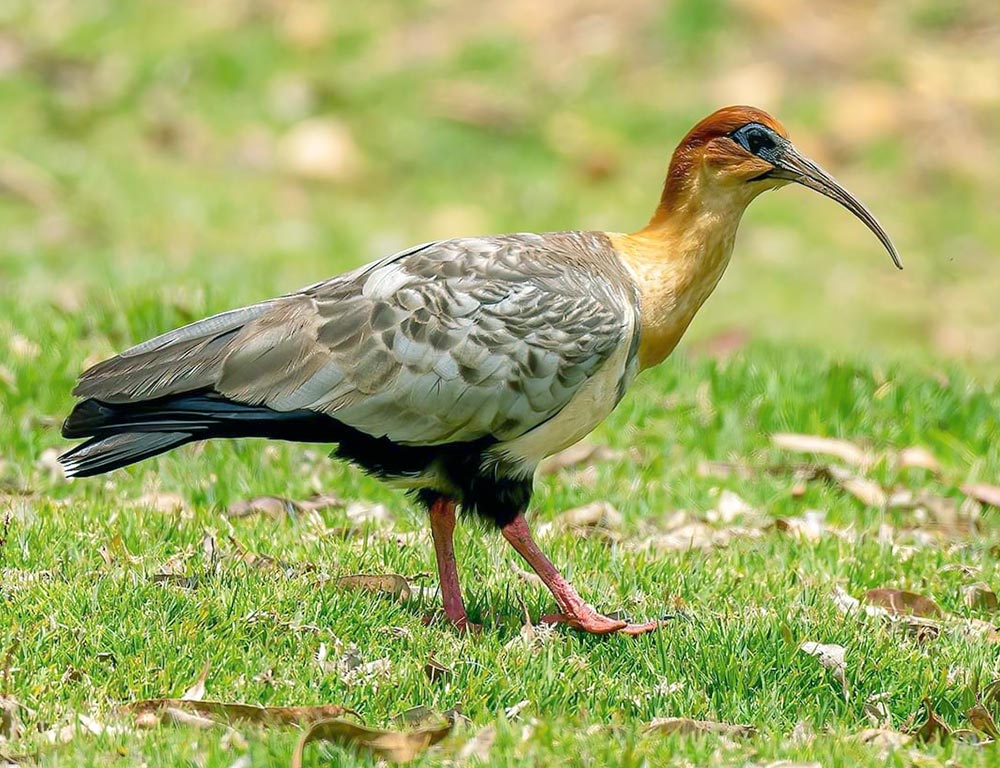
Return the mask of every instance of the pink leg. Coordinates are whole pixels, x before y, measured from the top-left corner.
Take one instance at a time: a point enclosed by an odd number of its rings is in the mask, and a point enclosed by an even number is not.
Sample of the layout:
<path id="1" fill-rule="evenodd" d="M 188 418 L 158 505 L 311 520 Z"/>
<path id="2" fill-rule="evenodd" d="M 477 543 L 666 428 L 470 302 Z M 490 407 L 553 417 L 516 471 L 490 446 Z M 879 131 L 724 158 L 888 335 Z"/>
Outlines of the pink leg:
<path id="1" fill-rule="evenodd" d="M 502 533 L 507 540 L 535 571 L 553 594 L 562 613 L 542 617 L 542 621 L 549 623 L 566 623 L 577 629 L 596 634 L 619 632 L 630 635 L 637 635 L 654 630 L 659 626 L 659 622 L 653 621 L 642 624 L 633 624 L 601 615 L 591 606 L 587 604 L 547 558 L 534 541 L 524 515 L 519 513 L 512 522 L 502 528 Z"/>
<path id="2" fill-rule="evenodd" d="M 481 629 L 480 625 L 469 623 L 461 592 L 453 543 L 453 537 L 456 521 L 456 505 L 454 501 L 442 497 L 435 501 L 430 510 L 430 518 L 440 582 L 444 614 L 459 630 L 466 631 Z"/>

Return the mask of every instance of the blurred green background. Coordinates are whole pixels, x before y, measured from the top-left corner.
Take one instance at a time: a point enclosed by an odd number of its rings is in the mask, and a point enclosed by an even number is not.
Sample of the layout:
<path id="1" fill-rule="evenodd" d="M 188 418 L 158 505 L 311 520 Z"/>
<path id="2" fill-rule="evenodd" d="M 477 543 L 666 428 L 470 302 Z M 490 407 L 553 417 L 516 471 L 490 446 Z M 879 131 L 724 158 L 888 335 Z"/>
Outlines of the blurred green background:
<path id="1" fill-rule="evenodd" d="M 0 333 L 31 338 L 59 312 L 82 317 L 94 306 L 142 316 L 150 334 L 196 316 L 291 290 L 414 242 L 455 235 L 579 228 L 630 230 L 643 225 L 654 204 L 672 148 L 694 121 L 723 104 L 749 102 L 780 117 L 796 142 L 870 205 L 896 239 L 907 269 L 899 274 L 869 232 L 833 203 L 796 187 L 755 202 L 746 218 L 729 274 L 690 331 L 696 341 L 740 344 L 747 337 L 794 341 L 867 354 L 961 359 L 992 376 L 1000 348 L 1000 5 L 993 1 L 880 3 L 791 0 L 548 2 L 240 0 L 129 2 L 118 0 L 0 2 L 0 311 Z M 88 356 L 114 351 L 96 334 Z"/>

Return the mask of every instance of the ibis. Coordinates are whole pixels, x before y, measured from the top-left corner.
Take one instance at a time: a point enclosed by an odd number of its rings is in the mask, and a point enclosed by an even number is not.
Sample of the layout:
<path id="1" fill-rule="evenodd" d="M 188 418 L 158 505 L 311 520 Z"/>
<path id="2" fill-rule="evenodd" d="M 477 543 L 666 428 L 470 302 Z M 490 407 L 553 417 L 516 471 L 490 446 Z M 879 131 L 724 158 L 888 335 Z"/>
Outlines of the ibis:
<path id="1" fill-rule="evenodd" d="M 252 437 L 336 445 L 332 454 L 409 493 L 427 512 L 439 572 L 444 615 L 459 629 L 472 629 L 462 597 L 453 538 L 458 510 L 486 519 L 535 571 L 554 596 L 557 611 L 541 619 L 595 634 L 642 634 L 658 627 L 657 620 L 635 623 L 602 615 L 576 591 L 536 544 L 527 519 L 536 468 L 543 459 L 581 440 L 613 411 L 640 372 L 667 359 L 727 268 L 743 211 L 759 194 L 794 182 L 835 200 L 866 224 L 901 268 L 899 257 L 887 233 L 863 204 L 793 145 L 781 123 L 759 108 L 736 106 L 720 109 L 695 125 L 673 153 L 659 203 L 647 225 L 632 233 L 577 231 L 454 238 L 420 244 L 289 294 L 218 314 L 145 341 L 84 371 L 74 391 L 79 400 L 62 427 L 64 437 L 84 441 L 59 458 L 69 476 L 87 477 L 110 471 L 199 440 Z"/>

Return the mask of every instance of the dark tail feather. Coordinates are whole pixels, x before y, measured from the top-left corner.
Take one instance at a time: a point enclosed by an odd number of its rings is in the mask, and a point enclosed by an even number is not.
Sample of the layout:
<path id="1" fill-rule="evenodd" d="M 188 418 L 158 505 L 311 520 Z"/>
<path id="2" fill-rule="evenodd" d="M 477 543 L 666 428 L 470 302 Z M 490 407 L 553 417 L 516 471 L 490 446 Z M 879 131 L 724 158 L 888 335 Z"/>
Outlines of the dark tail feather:
<path id="1" fill-rule="evenodd" d="M 68 476 L 84 477 L 104 473 L 154 456 L 189 442 L 213 438 L 261 437 L 308 442 L 337 442 L 338 422 L 332 418 L 309 411 L 278 412 L 263 406 L 252 406 L 233 402 L 213 393 L 191 393 L 154 400 L 117 404 L 88 399 L 78 403 L 61 428 L 64 438 L 91 438 L 59 458 Z"/>
<path id="2" fill-rule="evenodd" d="M 59 457 L 67 477 L 87 477 L 108 472 L 165 452 L 195 439 L 190 433 L 180 432 L 128 432 L 108 437 L 91 439 Z"/>

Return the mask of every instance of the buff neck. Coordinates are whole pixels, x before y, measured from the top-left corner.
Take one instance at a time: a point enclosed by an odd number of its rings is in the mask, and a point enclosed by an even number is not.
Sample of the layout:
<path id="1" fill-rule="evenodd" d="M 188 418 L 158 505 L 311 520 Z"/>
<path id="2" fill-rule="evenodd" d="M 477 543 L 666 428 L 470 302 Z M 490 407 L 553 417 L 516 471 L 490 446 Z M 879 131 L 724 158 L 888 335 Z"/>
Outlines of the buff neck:
<path id="1" fill-rule="evenodd" d="M 719 282 L 730 260 L 739 223 L 746 208 L 761 190 L 758 185 L 714 183 L 702 175 L 696 184 L 690 184 L 681 190 L 667 188 L 659 207 L 647 226 L 635 233 L 611 235 L 613 244 L 638 281 L 641 299 L 641 321 L 639 355 L 640 369 L 646 369 L 663 361 L 675 348 L 697 312 Z"/>

